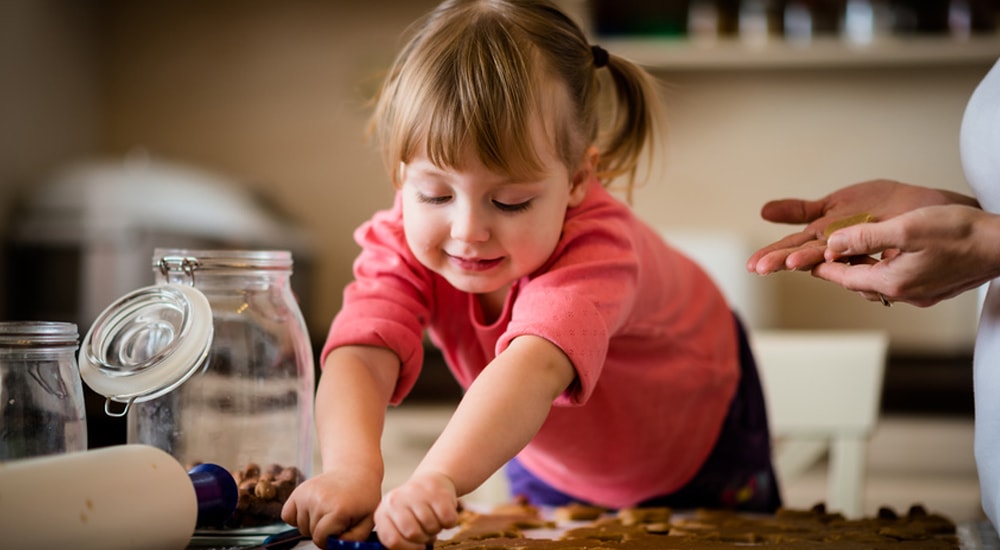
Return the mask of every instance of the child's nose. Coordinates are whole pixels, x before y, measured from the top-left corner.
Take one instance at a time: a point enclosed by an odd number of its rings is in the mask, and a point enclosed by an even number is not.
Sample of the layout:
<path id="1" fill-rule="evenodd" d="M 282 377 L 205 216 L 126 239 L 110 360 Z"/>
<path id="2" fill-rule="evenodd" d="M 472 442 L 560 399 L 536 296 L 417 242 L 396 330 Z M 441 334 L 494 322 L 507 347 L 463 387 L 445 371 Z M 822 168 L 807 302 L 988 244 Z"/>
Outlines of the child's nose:
<path id="1" fill-rule="evenodd" d="M 451 225 L 451 237 L 456 240 L 467 242 L 481 242 L 489 239 L 489 231 L 487 222 L 485 216 L 474 208 L 467 207 L 463 208 L 458 208 Z"/>

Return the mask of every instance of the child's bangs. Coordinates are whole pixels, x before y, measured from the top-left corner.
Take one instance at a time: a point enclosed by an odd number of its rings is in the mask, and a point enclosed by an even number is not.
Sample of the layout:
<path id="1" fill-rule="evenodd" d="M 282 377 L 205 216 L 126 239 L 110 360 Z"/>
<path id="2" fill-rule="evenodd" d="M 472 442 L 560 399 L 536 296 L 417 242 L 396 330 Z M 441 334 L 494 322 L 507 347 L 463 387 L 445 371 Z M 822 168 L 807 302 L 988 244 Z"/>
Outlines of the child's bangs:
<path id="1" fill-rule="evenodd" d="M 461 170 L 467 155 L 474 155 L 490 170 L 516 178 L 529 178 L 541 172 L 543 165 L 532 138 L 531 125 L 541 111 L 532 90 L 539 89 L 531 63 L 508 35 L 497 36 L 485 31 L 481 33 L 466 33 L 468 39 L 443 51 L 434 52 L 425 58 L 428 62 L 401 96 L 407 96 L 408 105 L 400 110 L 408 113 L 407 120 L 396 121 L 405 129 L 403 160 L 423 150 L 434 165 Z"/>

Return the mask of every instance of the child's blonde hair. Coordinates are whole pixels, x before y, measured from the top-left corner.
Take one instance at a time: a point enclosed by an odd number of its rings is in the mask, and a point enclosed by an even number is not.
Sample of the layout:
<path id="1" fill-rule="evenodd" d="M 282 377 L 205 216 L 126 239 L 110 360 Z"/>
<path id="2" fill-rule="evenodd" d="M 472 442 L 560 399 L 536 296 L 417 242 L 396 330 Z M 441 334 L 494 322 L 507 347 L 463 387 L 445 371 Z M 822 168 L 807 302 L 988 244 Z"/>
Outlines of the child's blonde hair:
<path id="1" fill-rule="evenodd" d="M 439 167 L 461 168 L 462 154 L 474 151 L 486 168 L 514 176 L 528 177 L 538 174 L 541 164 L 530 137 L 531 115 L 540 114 L 558 157 L 570 170 L 579 164 L 588 146 L 597 144 L 600 155 L 596 173 L 605 185 L 619 176 L 627 176 L 628 191 L 633 186 L 638 162 L 644 148 L 652 144 L 659 105 L 653 78 L 634 63 L 590 45 L 581 28 L 548 0 L 446 0 L 417 24 L 414 34 L 397 58 L 381 88 L 372 122 L 373 133 L 383 149 L 384 159 L 394 185 L 399 185 L 399 166 L 422 152 Z M 611 125 L 602 124 L 598 71 L 607 68 L 616 93 L 608 103 Z M 569 99 L 561 105 L 558 98 Z"/>

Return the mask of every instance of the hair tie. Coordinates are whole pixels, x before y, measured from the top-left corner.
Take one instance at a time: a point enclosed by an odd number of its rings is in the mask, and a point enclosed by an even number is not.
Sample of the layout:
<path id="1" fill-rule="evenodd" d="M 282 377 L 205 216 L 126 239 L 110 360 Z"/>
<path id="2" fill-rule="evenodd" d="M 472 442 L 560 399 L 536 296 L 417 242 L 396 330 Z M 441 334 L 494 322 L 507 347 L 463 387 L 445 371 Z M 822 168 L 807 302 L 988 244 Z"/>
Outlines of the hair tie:
<path id="1" fill-rule="evenodd" d="M 609 59 L 609 55 L 607 51 L 601 47 L 597 45 L 591 45 L 591 52 L 592 54 L 594 67 L 598 69 L 604 67 L 608 64 Z"/>

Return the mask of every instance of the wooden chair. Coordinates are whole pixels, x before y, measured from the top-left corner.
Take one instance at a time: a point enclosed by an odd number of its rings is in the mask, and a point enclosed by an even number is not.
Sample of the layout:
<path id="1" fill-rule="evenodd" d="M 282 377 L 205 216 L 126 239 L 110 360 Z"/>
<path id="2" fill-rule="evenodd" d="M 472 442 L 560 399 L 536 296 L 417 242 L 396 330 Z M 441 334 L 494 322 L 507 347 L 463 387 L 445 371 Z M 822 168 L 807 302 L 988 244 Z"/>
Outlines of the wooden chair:
<path id="1" fill-rule="evenodd" d="M 850 518 L 862 517 L 867 446 L 878 417 L 889 339 L 886 333 L 879 331 L 838 331 L 756 330 L 749 335 L 760 373 L 769 415 L 771 434 L 775 442 L 774 457 L 779 484 L 791 482 L 828 454 L 826 505 L 829 511 L 838 511 Z"/>

